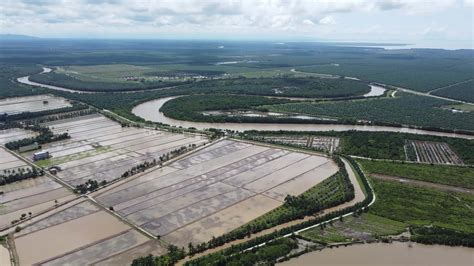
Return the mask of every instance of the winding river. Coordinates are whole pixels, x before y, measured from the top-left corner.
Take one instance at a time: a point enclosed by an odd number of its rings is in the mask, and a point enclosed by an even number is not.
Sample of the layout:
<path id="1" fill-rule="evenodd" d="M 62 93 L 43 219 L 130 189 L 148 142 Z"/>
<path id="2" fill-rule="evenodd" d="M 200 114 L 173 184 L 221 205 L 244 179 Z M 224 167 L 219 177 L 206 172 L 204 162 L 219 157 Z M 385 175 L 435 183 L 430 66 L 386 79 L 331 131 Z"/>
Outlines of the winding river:
<path id="1" fill-rule="evenodd" d="M 164 116 L 159 110 L 164 103 L 176 97 L 168 97 L 149 101 L 141 104 L 133 108 L 132 112 L 136 115 L 150 121 L 163 123 L 178 127 L 183 127 L 187 128 L 192 127 L 199 129 L 215 128 L 225 130 L 243 131 L 248 130 L 256 130 L 277 131 L 281 130 L 294 131 L 344 131 L 355 130 L 360 131 L 393 132 L 417 134 L 463 138 L 468 139 L 474 139 L 474 136 L 461 134 L 431 131 L 402 127 L 379 126 L 367 125 L 352 125 L 330 124 L 276 124 L 254 123 L 214 123 L 196 122 L 177 120 Z M 30 81 L 28 76 L 17 78 L 18 82 L 28 85 L 37 86 L 55 90 L 84 93 L 98 93 L 96 92 L 78 91 L 56 86 L 53 86 Z M 377 90 L 371 90 L 369 97 L 383 93 L 382 88 L 378 86 L 370 85 L 377 88 Z M 53 71 L 49 68 L 43 67 L 43 73 L 47 73 Z"/>
<path id="2" fill-rule="evenodd" d="M 159 110 L 164 103 L 176 97 L 168 97 L 154 100 L 143 103 L 133 108 L 132 112 L 136 115 L 150 121 L 163 123 L 178 127 L 183 127 L 187 128 L 192 127 L 199 129 L 215 128 L 225 130 L 225 129 L 238 131 L 253 130 L 258 130 L 277 131 L 281 130 L 296 131 L 347 131 L 351 130 L 366 131 L 375 131 L 396 132 L 428 135 L 454 137 L 469 139 L 474 139 L 474 136 L 452 133 L 439 132 L 417 129 L 401 127 L 378 126 L 364 125 L 351 125 L 329 124 L 277 124 L 255 123 L 217 123 L 195 122 L 178 120 L 167 117 L 161 112 Z"/>

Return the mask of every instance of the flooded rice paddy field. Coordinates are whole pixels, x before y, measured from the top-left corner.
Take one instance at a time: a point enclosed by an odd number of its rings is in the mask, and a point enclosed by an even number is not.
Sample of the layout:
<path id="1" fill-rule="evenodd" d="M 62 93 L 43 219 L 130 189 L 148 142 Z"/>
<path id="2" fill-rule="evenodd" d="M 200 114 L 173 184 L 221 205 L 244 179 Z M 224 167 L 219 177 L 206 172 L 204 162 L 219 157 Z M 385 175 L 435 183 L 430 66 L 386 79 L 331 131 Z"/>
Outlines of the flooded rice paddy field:
<path id="1" fill-rule="evenodd" d="M 133 179 L 94 197 L 104 206 L 111 207 L 124 218 L 154 235 L 160 235 L 164 240 L 179 246 L 186 246 L 189 242 L 200 243 L 232 230 L 283 204 L 286 194 L 299 195 L 339 170 L 334 162 L 325 157 L 305 154 L 229 140 L 222 140 L 171 164 Z"/>
<path id="2" fill-rule="evenodd" d="M 25 130 L 18 128 L 12 128 L 10 129 L 0 130 L 0 145 L 3 145 L 9 142 L 18 140 L 26 138 L 33 137 L 37 135 L 38 134 L 34 132 L 29 130 Z"/>
<path id="3" fill-rule="evenodd" d="M 18 220 L 24 213 L 28 219 L 30 211 L 32 215 L 34 215 L 55 207 L 57 201 L 59 204 L 73 199 L 76 197 L 73 193 L 47 177 L 43 176 L 33 179 L 21 181 L 6 185 L 0 188 L 4 193 L 0 195 L 0 228 L 10 225 L 13 220 Z"/>
<path id="4" fill-rule="evenodd" d="M 58 165 L 62 170 L 56 175 L 73 186 L 84 183 L 91 178 L 100 182 L 104 180 L 111 181 L 120 177 L 125 172 L 133 167 L 146 161 L 158 160 L 160 156 L 178 148 L 194 144 L 201 145 L 207 141 L 204 137 L 194 135 L 170 133 L 154 130 L 125 127 L 99 114 L 45 123 L 44 125 L 50 127 L 54 133 L 58 134 L 67 132 L 72 138 L 59 142 L 43 145 L 43 150 L 49 151 L 51 157 L 48 161 L 42 162 L 45 166 Z M 22 155 L 32 158 L 33 152 L 29 152 Z"/>
<path id="5" fill-rule="evenodd" d="M 35 95 L 37 96 L 15 97 L 0 100 L 0 115 L 5 113 L 10 115 L 15 114 L 26 112 L 36 112 L 61 108 L 68 107 L 72 106 L 67 99 L 50 95 Z"/>
<path id="6" fill-rule="evenodd" d="M 21 171 L 21 169 L 28 170 L 26 169 L 31 169 L 31 167 L 27 165 L 27 163 L 19 159 L 4 148 L 0 146 L 0 175 L 7 175 Z"/>
<path id="7" fill-rule="evenodd" d="M 88 201 L 82 200 L 68 207 L 58 211 L 28 226 L 14 236 L 15 246 L 21 265 L 39 264 L 44 265 L 84 265 L 107 260 L 124 252 L 132 251 L 137 247 L 150 242 L 148 238 Z"/>
<path id="8" fill-rule="evenodd" d="M 51 179 L 45 176 L 41 176 L 36 178 L 24 180 L 0 186 L 0 191 L 4 192 L 0 196 L 0 228 L 10 225 L 13 220 L 18 220 L 22 214 L 26 214 L 28 218 L 30 213 L 35 214 L 54 207 L 55 201 L 62 202 L 74 198 L 72 193 Z M 4 170 L 21 169 L 32 169 L 25 162 L 12 155 L 11 153 L 0 147 L 0 173 L 9 174 Z"/>

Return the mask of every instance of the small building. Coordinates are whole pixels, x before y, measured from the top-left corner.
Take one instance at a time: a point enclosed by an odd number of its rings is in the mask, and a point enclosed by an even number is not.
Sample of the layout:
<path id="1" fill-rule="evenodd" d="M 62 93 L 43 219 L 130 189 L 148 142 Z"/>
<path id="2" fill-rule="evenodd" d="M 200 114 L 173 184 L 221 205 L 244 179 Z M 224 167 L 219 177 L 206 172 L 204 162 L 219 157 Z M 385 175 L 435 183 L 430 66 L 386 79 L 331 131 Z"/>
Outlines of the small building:
<path id="1" fill-rule="evenodd" d="M 34 161 L 42 160 L 50 158 L 49 157 L 49 152 L 47 151 L 39 151 L 41 152 L 34 153 L 33 158 Z"/>

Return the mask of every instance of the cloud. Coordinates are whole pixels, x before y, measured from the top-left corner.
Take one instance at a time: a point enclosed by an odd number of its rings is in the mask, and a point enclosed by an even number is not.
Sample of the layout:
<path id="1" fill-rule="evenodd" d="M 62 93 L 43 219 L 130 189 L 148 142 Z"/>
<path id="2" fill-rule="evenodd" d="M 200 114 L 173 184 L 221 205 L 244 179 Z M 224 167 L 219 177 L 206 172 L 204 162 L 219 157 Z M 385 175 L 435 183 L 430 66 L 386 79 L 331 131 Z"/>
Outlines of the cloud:
<path id="1" fill-rule="evenodd" d="M 104 23 L 108 17 L 112 23 L 118 19 L 131 25 L 153 25 L 165 21 L 169 24 L 200 24 L 211 26 L 221 23 L 231 26 L 257 26 L 261 28 L 280 28 L 285 29 L 302 25 L 322 25 L 335 24 L 332 14 L 363 11 L 386 10 L 399 10 L 404 9 L 408 12 L 416 12 L 452 4 L 454 0 L 426 0 L 422 1 L 410 0 L 344 0 L 336 1 L 314 0 L 295 0 L 291 1 L 279 0 L 147 0 L 57 0 L 5 0 L 0 3 L 2 10 L 1 20 L 15 19 L 18 23 L 25 22 L 33 17 L 36 21 L 44 23 L 67 23 L 85 21 L 89 23 Z M 29 10 L 31 14 L 25 15 L 24 10 Z"/>
<path id="2" fill-rule="evenodd" d="M 0 5 L 0 32 L 28 34 L 89 36 L 93 34 L 100 37 L 109 35 L 118 36 L 160 36 L 168 34 L 179 35 L 194 34 L 198 36 L 217 34 L 225 35 L 244 34 L 256 36 L 300 35 L 309 36 L 333 36 L 347 34 L 348 38 L 355 36 L 360 39 L 359 32 L 369 29 L 380 21 L 371 22 L 372 17 L 389 18 L 397 15 L 402 24 L 408 14 L 419 16 L 420 21 L 417 27 L 410 26 L 403 29 L 391 29 L 402 35 L 411 31 L 419 35 L 425 30 L 427 34 L 433 34 L 436 27 L 427 28 L 423 21 L 423 16 L 446 10 L 452 7 L 472 4 L 472 0 L 336 0 L 331 1 L 325 0 L 1 0 Z M 382 21 L 376 32 L 389 33 Z M 399 23 L 393 23 L 395 28 Z"/>
<path id="3" fill-rule="evenodd" d="M 326 25 L 331 25 L 336 23 L 333 17 L 331 16 L 327 16 L 319 20 L 319 24 Z"/>

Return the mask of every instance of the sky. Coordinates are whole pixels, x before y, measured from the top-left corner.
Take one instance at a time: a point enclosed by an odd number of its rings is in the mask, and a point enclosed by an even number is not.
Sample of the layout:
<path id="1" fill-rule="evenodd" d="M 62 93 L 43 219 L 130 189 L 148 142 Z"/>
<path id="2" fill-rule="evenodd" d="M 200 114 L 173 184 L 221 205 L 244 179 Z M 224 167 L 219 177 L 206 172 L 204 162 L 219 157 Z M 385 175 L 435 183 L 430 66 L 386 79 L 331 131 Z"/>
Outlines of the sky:
<path id="1" fill-rule="evenodd" d="M 467 48 L 474 48 L 473 18 L 474 0 L 315 0 L 121 0 L 1 0 L 0 5 L 0 34 L 20 34 L 52 38 L 121 38 L 144 39 L 194 39 L 308 41 L 378 42 L 409 43 L 417 47 L 446 48 L 450 49 Z"/>

